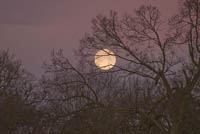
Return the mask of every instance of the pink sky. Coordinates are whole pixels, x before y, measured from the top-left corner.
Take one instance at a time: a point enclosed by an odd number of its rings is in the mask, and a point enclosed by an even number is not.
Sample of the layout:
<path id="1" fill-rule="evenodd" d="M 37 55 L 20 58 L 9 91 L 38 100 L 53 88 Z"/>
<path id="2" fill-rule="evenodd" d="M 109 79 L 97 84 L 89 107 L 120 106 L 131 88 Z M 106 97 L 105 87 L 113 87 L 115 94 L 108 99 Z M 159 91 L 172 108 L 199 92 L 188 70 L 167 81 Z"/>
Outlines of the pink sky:
<path id="1" fill-rule="evenodd" d="M 52 49 L 57 49 L 62 48 L 67 56 L 72 60 L 73 50 L 77 48 L 80 40 L 83 36 L 85 32 L 89 32 L 91 24 L 90 22 L 92 18 L 101 13 L 108 14 L 111 9 L 118 11 L 123 14 L 125 12 L 131 13 L 138 7 L 142 4 L 147 4 L 151 3 L 157 6 L 161 11 L 166 18 L 171 15 L 176 11 L 177 4 L 176 0 L 0 0 L 0 49 L 8 49 L 13 53 L 20 59 L 21 59 L 25 67 L 30 71 L 37 74 L 41 74 L 41 66 L 44 60 L 47 60 Z"/>

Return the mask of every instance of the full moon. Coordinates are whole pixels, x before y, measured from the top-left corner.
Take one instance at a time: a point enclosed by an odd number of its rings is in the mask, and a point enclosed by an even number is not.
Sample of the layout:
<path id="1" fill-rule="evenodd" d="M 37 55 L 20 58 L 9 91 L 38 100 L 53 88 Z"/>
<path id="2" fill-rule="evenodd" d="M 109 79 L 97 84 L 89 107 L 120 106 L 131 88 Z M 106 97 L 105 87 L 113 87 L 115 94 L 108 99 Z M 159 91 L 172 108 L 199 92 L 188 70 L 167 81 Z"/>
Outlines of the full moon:
<path id="1" fill-rule="evenodd" d="M 96 53 L 94 63 L 95 61 L 96 66 L 103 70 L 108 70 L 112 68 L 113 68 L 113 67 L 116 63 L 116 57 L 113 52 L 107 49 L 102 49 L 104 50 L 100 50 Z"/>

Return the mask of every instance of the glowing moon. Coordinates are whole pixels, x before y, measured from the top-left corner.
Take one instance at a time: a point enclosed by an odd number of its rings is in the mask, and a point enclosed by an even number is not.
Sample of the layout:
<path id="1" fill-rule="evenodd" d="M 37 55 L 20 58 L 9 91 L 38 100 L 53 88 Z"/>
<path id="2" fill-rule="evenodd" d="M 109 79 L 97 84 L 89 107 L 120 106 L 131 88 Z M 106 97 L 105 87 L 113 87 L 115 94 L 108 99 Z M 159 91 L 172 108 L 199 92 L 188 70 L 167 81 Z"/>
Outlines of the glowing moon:
<path id="1" fill-rule="evenodd" d="M 116 57 L 113 52 L 107 49 L 102 49 L 104 50 L 100 50 L 96 53 L 95 58 L 95 60 L 94 60 L 97 67 L 98 67 L 103 70 L 108 70 L 112 68 L 113 68 L 113 67 L 116 63 Z"/>

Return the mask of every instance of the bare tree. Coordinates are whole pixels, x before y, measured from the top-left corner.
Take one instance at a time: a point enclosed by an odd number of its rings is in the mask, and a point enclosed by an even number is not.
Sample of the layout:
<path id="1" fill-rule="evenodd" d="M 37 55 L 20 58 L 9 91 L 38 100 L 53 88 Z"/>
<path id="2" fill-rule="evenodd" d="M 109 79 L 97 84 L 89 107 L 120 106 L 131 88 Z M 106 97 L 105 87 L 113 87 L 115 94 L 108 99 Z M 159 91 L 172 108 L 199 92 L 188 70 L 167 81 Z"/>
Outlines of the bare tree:
<path id="1" fill-rule="evenodd" d="M 200 120 L 198 116 L 200 111 L 199 104 L 199 97 L 200 91 L 199 87 L 200 69 L 199 33 L 200 19 L 200 0 L 180 0 L 180 12 L 171 18 L 167 23 L 162 20 L 161 14 L 157 8 L 153 6 L 142 6 L 136 11 L 134 16 L 126 14 L 120 18 L 115 11 L 111 11 L 109 16 L 98 15 L 92 22 L 92 34 L 86 34 L 82 41 L 78 52 L 77 53 L 80 57 L 80 64 L 79 68 L 74 67 L 61 53 L 63 52 L 53 53 L 51 63 L 46 65 L 47 75 L 43 80 L 45 88 L 54 89 L 53 96 L 49 95 L 48 101 L 54 102 L 60 100 L 65 106 L 65 119 L 69 120 L 79 115 L 78 113 L 83 113 L 89 109 L 101 108 L 115 113 L 119 113 L 119 116 L 115 114 L 116 120 L 114 120 L 113 125 L 128 131 L 120 131 L 125 133 L 172 134 L 198 134 L 200 131 L 199 126 Z M 120 64 L 116 64 L 114 68 L 108 71 L 102 71 L 95 67 L 93 63 L 95 52 L 106 48 L 111 49 L 115 54 Z M 135 82 L 139 79 L 141 85 L 135 85 Z M 115 122 L 120 119 L 121 125 L 116 125 Z M 56 99 L 55 96 L 56 92 L 58 93 Z"/>
<path id="2" fill-rule="evenodd" d="M 193 92 L 198 90 L 198 94 L 200 90 L 195 88 L 198 87 L 200 74 L 199 47 L 199 26 L 200 20 L 199 16 L 200 10 L 199 11 L 200 2 L 197 0 L 182 0 L 180 6 L 180 13 L 176 15 L 170 20 L 169 31 L 165 30 L 167 27 L 162 20 L 158 8 L 151 6 L 143 6 L 138 10 L 136 12 L 136 17 L 132 17 L 131 15 L 126 15 L 121 18 L 118 17 L 116 12 L 111 12 L 109 17 L 99 16 L 93 20 L 93 33 L 90 35 L 86 35 L 82 42 L 79 53 L 81 53 L 82 57 L 94 55 L 95 51 L 100 49 L 107 48 L 114 50 L 116 55 L 121 61 L 125 63 L 124 66 L 118 65 L 115 66 L 115 70 L 119 70 L 127 73 L 130 75 L 135 75 L 154 81 L 156 84 L 161 85 L 164 91 L 163 100 L 167 105 L 167 110 L 169 115 L 170 125 L 170 130 L 165 129 L 165 123 L 160 123 L 153 119 L 150 120 L 164 133 L 169 133 L 176 134 L 186 132 L 183 127 L 188 125 L 186 117 L 188 112 L 193 109 L 192 106 L 195 100 L 195 96 Z M 189 129 L 190 133 L 193 130 Z"/>
<path id="3" fill-rule="evenodd" d="M 41 122 L 42 117 L 43 113 L 39 110 L 37 105 L 39 104 L 41 98 L 39 94 L 39 91 L 36 90 L 37 86 L 36 87 L 35 79 L 32 74 L 29 73 L 23 69 L 21 64 L 19 60 L 16 60 L 14 56 L 13 56 L 7 51 L 2 50 L 1 52 L 0 50 L 0 132 L 4 134 L 15 134 L 20 133 L 35 134 L 36 129 L 40 129 L 40 133 L 42 133 L 42 127 Z"/>

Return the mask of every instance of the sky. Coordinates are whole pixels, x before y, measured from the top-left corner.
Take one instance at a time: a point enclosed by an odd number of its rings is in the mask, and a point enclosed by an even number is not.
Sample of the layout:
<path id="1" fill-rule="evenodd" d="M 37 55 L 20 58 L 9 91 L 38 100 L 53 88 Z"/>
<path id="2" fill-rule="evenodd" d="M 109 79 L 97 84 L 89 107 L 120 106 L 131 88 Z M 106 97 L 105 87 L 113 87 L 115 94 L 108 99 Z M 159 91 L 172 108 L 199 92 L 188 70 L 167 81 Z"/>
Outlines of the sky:
<path id="1" fill-rule="evenodd" d="M 43 62 L 49 59 L 50 54 L 51 50 L 56 49 L 63 49 L 65 54 L 70 60 L 74 60 L 73 52 L 77 47 L 78 49 L 79 41 L 84 35 L 84 33 L 91 33 L 91 20 L 99 14 L 103 14 L 107 15 L 110 10 L 115 10 L 122 14 L 126 12 L 131 13 L 141 5 L 144 4 L 149 4 L 156 5 L 161 11 L 164 17 L 166 18 L 172 15 L 176 12 L 177 4 L 176 0 L 0 0 L 0 50 L 5 49 L 9 49 L 10 52 L 14 54 L 17 58 L 22 60 L 22 63 L 25 68 L 36 75 L 40 75 L 43 71 L 41 67 Z"/>

